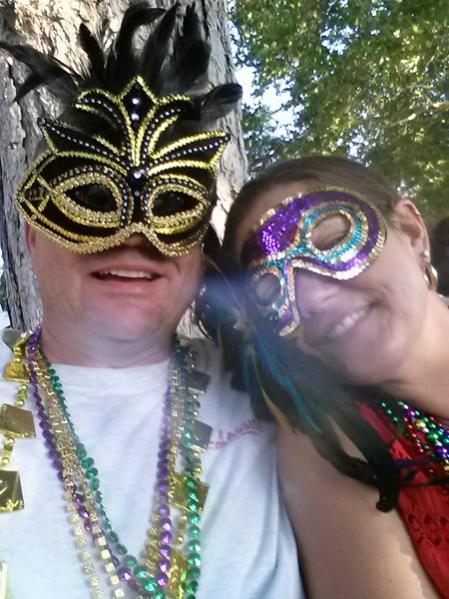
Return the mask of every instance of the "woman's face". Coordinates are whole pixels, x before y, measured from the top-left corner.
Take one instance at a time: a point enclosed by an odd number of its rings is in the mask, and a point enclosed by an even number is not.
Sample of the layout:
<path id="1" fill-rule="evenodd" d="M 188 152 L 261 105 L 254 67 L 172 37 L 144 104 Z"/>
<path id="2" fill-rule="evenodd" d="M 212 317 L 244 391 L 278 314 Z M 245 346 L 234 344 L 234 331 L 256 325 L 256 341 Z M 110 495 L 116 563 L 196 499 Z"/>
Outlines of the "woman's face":
<path id="1" fill-rule="evenodd" d="M 338 280 L 299 268 L 294 270 L 294 300 L 299 314 L 300 324 L 289 336 L 303 351 L 319 358 L 327 367 L 340 374 L 343 379 L 354 384 L 377 384 L 393 381 L 403 367 L 421 336 L 427 312 L 428 291 L 422 269 L 422 254 L 428 247 L 428 238 L 423 224 L 410 202 L 401 200 L 395 210 L 395 226 L 389 226 L 386 239 L 380 252 L 363 272 L 347 280 Z M 301 183 L 285 183 L 261 194 L 252 209 L 240 222 L 236 235 L 236 252 L 239 257 L 249 233 L 265 213 L 287 198 L 306 192 Z M 325 250 L 347 233 L 347 222 L 336 216 L 324 220 L 312 233 L 314 244 Z M 270 295 L 270 288 L 264 289 L 262 283 L 260 293 Z M 269 288 L 269 278 L 265 284 Z"/>

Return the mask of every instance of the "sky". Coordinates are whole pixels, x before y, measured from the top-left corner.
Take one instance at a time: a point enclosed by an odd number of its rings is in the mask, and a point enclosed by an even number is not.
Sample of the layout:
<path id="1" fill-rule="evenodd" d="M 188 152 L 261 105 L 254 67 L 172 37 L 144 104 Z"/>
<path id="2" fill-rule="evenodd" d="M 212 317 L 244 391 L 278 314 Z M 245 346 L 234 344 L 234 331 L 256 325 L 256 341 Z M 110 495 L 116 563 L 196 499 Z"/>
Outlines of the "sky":
<path id="1" fill-rule="evenodd" d="M 286 128 L 292 121 L 292 116 L 291 111 L 282 109 L 287 102 L 290 96 L 286 93 L 278 94 L 272 85 L 262 94 L 262 102 L 272 111 L 272 119 L 279 128 L 279 133 L 283 133 L 283 128 Z M 248 105 L 253 106 L 257 104 L 256 100 L 251 95 L 251 90 L 254 85 L 254 69 L 250 67 L 244 67 L 236 68 L 236 75 L 237 81 L 243 86 L 243 101 Z"/>

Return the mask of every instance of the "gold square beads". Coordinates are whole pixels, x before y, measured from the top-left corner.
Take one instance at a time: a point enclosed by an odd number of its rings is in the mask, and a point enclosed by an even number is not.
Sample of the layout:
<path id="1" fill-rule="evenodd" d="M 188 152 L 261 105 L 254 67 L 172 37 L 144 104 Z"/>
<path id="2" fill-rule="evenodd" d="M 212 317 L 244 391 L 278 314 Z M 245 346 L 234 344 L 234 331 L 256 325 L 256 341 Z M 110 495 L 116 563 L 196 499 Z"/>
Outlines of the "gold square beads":
<path id="1" fill-rule="evenodd" d="M 209 445 L 210 439 L 212 432 L 212 427 L 202 421 L 196 420 L 194 423 L 192 433 L 192 445 L 200 449 L 207 449 Z"/>
<path id="2" fill-rule="evenodd" d="M 187 384 L 188 389 L 190 393 L 197 394 L 204 394 L 208 386 L 210 380 L 210 376 L 208 374 L 195 370 L 188 373 Z"/>
<path id="3" fill-rule="evenodd" d="M 8 381 L 17 382 L 21 383 L 28 381 L 28 375 L 26 366 L 22 363 L 18 361 L 14 360 L 5 365 L 3 374 L 3 378 Z"/>
<path id="4" fill-rule="evenodd" d="M 36 434 L 32 413 L 29 411 L 7 404 L 3 404 L 0 410 L 0 432 L 16 439 L 21 438 L 34 438 Z"/>
<path id="5" fill-rule="evenodd" d="M 188 507 L 186 507 L 186 494 L 187 496 L 186 488 L 187 476 L 182 473 L 175 473 L 174 486 L 174 504 L 179 510 L 188 511 Z M 197 485 L 196 492 L 198 496 L 198 502 L 201 511 L 206 501 L 209 488 L 207 484 L 198 480 Z"/>
<path id="6" fill-rule="evenodd" d="M 24 508 L 24 504 L 19 473 L 15 471 L 3 470 L 0 469 L 0 512 L 11 512 L 20 510 Z"/>

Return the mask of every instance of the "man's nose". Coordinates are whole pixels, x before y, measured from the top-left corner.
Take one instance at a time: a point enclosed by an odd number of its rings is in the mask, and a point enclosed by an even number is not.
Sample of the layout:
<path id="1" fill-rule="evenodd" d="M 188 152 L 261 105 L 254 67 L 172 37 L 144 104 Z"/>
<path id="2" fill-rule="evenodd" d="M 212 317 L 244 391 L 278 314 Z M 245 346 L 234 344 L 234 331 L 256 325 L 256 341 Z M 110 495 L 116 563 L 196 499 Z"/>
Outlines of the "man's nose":
<path id="1" fill-rule="evenodd" d="M 121 245 L 121 247 L 136 249 L 147 253 L 151 253 L 152 255 L 157 256 L 163 257 L 163 255 L 157 247 L 144 235 L 140 233 L 132 235 L 125 240 Z"/>
<path id="2" fill-rule="evenodd" d="M 306 320 L 319 313 L 331 302 L 334 306 L 341 284 L 341 282 L 325 276 L 300 269 L 295 270 L 295 289 L 296 301 L 301 317 Z"/>
<path id="3" fill-rule="evenodd" d="M 124 241 L 122 245 L 130 247 L 146 247 L 150 246 L 153 247 L 149 240 L 148 240 L 146 236 L 140 233 L 135 233 L 129 237 Z"/>

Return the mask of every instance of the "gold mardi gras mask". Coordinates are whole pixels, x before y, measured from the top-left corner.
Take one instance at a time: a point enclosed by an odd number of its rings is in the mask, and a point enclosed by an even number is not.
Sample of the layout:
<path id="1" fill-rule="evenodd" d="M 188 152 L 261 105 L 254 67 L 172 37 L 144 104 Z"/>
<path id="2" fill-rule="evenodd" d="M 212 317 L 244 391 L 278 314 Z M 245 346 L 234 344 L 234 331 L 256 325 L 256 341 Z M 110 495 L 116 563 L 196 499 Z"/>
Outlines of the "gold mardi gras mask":
<path id="1" fill-rule="evenodd" d="M 49 148 L 32 166 L 17 192 L 19 209 L 28 222 L 68 248 L 81 252 L 95 252 L 117 245 L 134 233 L 142 233 L 165 255 L 187 254 L 203 237 L 208 224 L 211 205 L 207 180 L 213 179 L 214 169 L 228 139 L 227 133 L 214 131 L 183 137 L 167 143 L 163 141 L 164 132 L 181 118 L 190 115 L 194 108 L 188 96 L 174 95 L 157 99 L 140 77 L 135 77 L 117 97 L 100 89 L 87 90 L 77 98 L 74 109 L 87 111 L 119 127 L 122 135 L 120 144 L 113 145 L 100 135 L 88 136 L 61 121 L 41 120 L 40 125 Z"/>
<path id="2" fill-rule="evenodd" d="M 121 243 L 133 234 L 142 233 L 159 251 L 168 256 L 179 256 L 189 252 L 202 241 L 209 223 L 215 182 L 215 168 L 228 140 L 228 135 L 222 131 L 206 131 L 201 107 L 212 103 L 207 99 L 214 98 L 227 109 L 222 114 L 212 111 L 215 118 L 227 112 L 240 96 L 240 88 L 234 84 L 220 86 L 201 97 L 173 92 L 175 75 L 180 71 L 178 47 L 178 63 L 164 70 L 161 63 L 154 87 L 150 85 L 141 61 L 130 79 L 131 52 L 123 57 L 123 35 L 120 42 L 122 57 L 114 55 L 115 71 L 108 63 L 108 74 L 115 73 L 115 81 L 107 85 L 95 86 L 78 82 L 67 112 L 58 120 L 41 119 L 39 124 L 48 148 L 31 166 L 17 190 L 18 209 L 28 223 L 68 249 L 84 253 L 101 251 Z M 174 45 L 195 46 L 196 58 L 190 50 L 189 59 L 199 60 L 200 66 L 183 65 L 190 70 L 190 78 L 183 73 L 183 88 L 197 79 L 207 63 L 210 48 L 199 38 L 197 17 L 190 7 L 184 18 L 183 32 L 175 37 Z M 129 8 L 124 18 L 130 39 L 137 27 L 159 16 L 163 11 L 141 6 Z M 169 34 L 174 30 L 176 5 L 162 19 L 160 29 Z M 91 60 L 93 37 L 83 25 L 79 35 Z M 163 96 L 161 80 L 170 80 L 171 93 Z M 1 45 L 22 61 L 23 57 L 13 46 Z M 73 72 L 65 68 L 64 77 L 71 77 L 73 87 Z M 117 85 L 117 76 L 126 82 L 121 86 Z M 135 19 L 135 27 L 130 27 L 130 18 Z M 147 61 L 150 52 L 143 50 Z M 26 63 L 33 68 L 33 61 Z"/>

